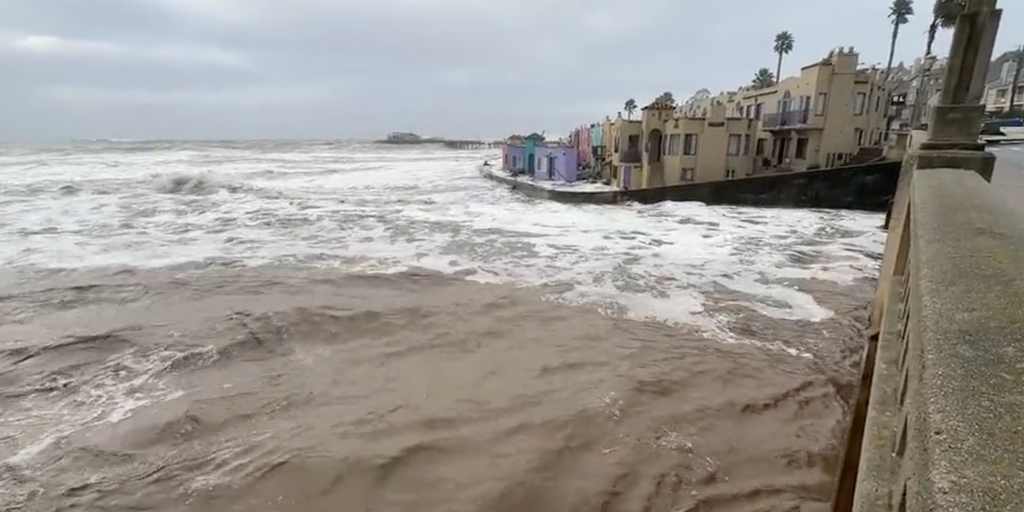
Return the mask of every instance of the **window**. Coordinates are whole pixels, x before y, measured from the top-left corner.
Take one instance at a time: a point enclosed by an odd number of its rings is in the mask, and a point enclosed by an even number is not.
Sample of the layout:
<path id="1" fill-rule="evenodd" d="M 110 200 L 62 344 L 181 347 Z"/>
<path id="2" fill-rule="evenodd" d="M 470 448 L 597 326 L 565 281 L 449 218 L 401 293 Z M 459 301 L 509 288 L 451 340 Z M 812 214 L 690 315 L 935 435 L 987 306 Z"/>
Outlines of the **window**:
<path id="1" fill-rule="evenodd" d="M 691 168 L 686 168 L 681 170 L 680 177 L 680 182 L 689 182 L 694 180 L 695 170 Z"/>
<path id="2" fill-rule="evenodd" d="M 726 171 L 725 176 L 726 179 L 735 179 L 737 174 L 735 169 L 730 169 Z"/>
<path id="3" fill-rule="evenodd" d="M 997 89 L 995 92 L 996 101 L 1001 103 L 1005 101 L 1006 99 L 1007 89 Z"/>
<path id="4" fill-rule="evenodd" d="M 825 115 L 827 105 L 827 101 L 828 93 L 818 93 L 817 98 L 815 109 L 815 115 L 820 116 Z"/>
<path id="5" fill-rule="evenodd" d="M 751 144 L 751 138 L 749 134 L 743 134 L 743 148 L 742 152 L 743 156 L 747 156 L 750 154 Z"/>
<path id="6" fill-rule="evenodd" d="M 881 106 L 881 96 L 877 96 L 876 99 L 875 104 L 874 111 L 877 112 L 880 110 Z"/>
<path id="7" fill-rule="evenodd" d="M 755 156 L 764 156 L 765 152 L 766 139 L 762 138 L 759 138 L 756 143 L 756 147 Z"/>
<path id="8" fill-rule="evenodd" d="M 698 138 L 697 134 L 685 134 L 683 142 L 683 154 L 689 156 L 696 155 L 697 149 Z"/>
<path id="9" fill-rule="evenodd" d="M 616 132 L 615 134 L 613 134 L 614 139 L 613 142 L 613 152 L 617 154 L 620 150 L 620 138 Z"/>
<path id="10" fill-rule="evenodd" d="M 763 112 L 764 105 L 763 103 L 759 103 L 755 105 L 754 119 L 759 120 L 761 119 Z"/>
<path id="11" fill-rule="evenodd" d="M 662 154 L 663 156 L 668 154 L 668 145 L 669 135 L 667 134 L 663 134 L 662 137 L 661 144 Z"/>
<path id="12" fill-rule="evenodd" d="M 861 92 L 857 93 L 856 92 L 854 110 L 854 115 L 862 115 L 864 114 L 866 98 L 866 93 Z"/>
<path id="13" fill-rule="evenodd" d="M 859 146 L 863 145 L 864 133 L 865 132 L 861 129 L 858 128 L 853 131 L 855 132 L 856 144 Z"/>
<path id="14" fill-rule="evenodd" d="M 730 134 L 728 137 L 728 146 L 727 150 L 729 156 L 737 156 L 741 155 L 742 139 L 741 135 L 737 134 Z"/>
<path id="15" fill-rule="evenodd" d="M 799 138 L 796 140 L 795 153 L 794 159 L 803 160 L 807 159 L 808 138 Z"/>
<path id="16" fill-rule="evenodd" d="M 668 155 L 680 155 L 682 143 L 682 134 L 672 134 L 669 136 L 668 149 Z"/>
<path id="17" fill-rule="evenodd" d="M 811 96 L 800 96 L 800 111 L 809 111 L 811 108 Z"/>
<path id="18" fill-rule="evenodd" d="M 747 105 L 746 108 L 745 118 L 751 119 L 753 115 L 753 105 Z"/>

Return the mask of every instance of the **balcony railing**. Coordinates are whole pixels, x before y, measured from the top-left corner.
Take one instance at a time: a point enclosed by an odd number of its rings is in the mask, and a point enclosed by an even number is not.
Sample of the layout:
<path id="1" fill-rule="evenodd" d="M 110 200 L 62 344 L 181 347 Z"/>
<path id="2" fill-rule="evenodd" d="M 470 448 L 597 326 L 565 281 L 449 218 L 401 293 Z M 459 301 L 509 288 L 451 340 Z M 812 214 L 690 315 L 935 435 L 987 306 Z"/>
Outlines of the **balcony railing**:
<path id="1" fill-rule="evenodd" d="M 810 109 L 795 110 L 777 113 L 767 114 L 762 118 L 762 127 L 767 130 L 785 128 L 792 128 L 804 126 L 808 124 L 810 117 Z"/>

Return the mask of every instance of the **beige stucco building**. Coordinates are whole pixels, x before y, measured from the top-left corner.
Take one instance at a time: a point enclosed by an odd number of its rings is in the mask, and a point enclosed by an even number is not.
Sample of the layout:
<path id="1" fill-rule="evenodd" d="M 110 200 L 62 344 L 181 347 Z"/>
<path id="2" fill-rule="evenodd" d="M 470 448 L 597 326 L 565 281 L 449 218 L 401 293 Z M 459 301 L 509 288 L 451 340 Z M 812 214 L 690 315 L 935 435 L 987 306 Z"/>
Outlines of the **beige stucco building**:
<path id="1" fill-rule="evenodd" d="M 1014 104 L 1012 110 L 1010 104 L 1011 92 L 1016 70 L 1016 61 L 1007 59 L 998 66 L 998 75 L 986 84 L 984 98 L 987 113 L 995 114 L 1024 109 L 1024 77 L 1017 83 L 1017 93 L 1014 99 Z"/>
<path id="2" fill-rule="evenodd" d="M 644 108 L 639 121 L 611 120 L 611 153 L 609 174 L 615 184 L 627 188 L 657 187 L 689 182 L 715 181 L 762 173 L 833 167 L 848 163 L 861 148 L 883 145 L 890 93 L 882 71 L 858 67 L 859 55 L 852 49 L 839 48 L 819 61 L 802 68 L 800 74 L 767 88 L 744 87 L 736 91 L 699 95 L 681 106 L 653 103 Z M 640 168 L 632 167 L 638 159 L 623 148 L 631 148 L 640 143 Z"/>
<path id="3" fill-rule="evenodd" d="M 638 120 L 623 119 L 620 114 L 616 119 L 606 122 L 608 126 L 605 133 L 611 134 L 603 149 L 607 153 L 604 160 L 607 164 L 606 178 L 615 183 L 618 187 L 631 189 L 640 188 L 639 176 L 642 159 L 641 147 L 643 135 L 642 121 Z"/>
<path id="4" fill-rule="evenodd" d="M 752 145 L 757 135 L 757 123 L 752 119 L 729 113 L 724 102 L 715 102 L 697 115 L 689 116 L 681 114 L 674 105 L 656 101 L 642 109 L 642 128 L 646 135 L 642 158 L 642 168 L 636 180 L 636 188 L 658 187 L 690 182 L 714 181 L 733 178 L 750 174 L 753 162 Z"/>

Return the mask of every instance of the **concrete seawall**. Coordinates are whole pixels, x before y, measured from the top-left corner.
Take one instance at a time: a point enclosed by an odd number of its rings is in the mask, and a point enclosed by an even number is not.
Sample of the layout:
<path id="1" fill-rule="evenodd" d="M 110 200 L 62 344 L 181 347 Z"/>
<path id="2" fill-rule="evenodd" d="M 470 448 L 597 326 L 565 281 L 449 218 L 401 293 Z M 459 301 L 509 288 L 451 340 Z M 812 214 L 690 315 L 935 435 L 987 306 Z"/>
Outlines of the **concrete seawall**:
<path id="1" fill-rule="evenodd" d="M 848 480 L 840 479 L 839 490 L 849 501 L 833 510 L 874 511 L 1017 511 L 1024 496 L 1024 408 L 1020 405 L 1024 384 L 1024 310 L 1020 302 L 1024 294 L 1024 229 L 1024 211 L 973 169 L 935 168 L 920 171 L 902 189 L 893 217 L 880 284 L 877 326 L 864 367 L 870 390 L 862 391 L 863 423 L 847 450 Z"/>
<path id="2" fill-rule="evenodd" d="M 654 203 L 666 201 L 694 201 L 717 205 L 726 205 L 850 209 L 885 212 L 895 195 L 901 162 L 880 162 L 844 167 L 746 177 L 715 182 L 697 183 L 647 189 L 596 191 L 548 188 L 525 179 L 516 179 L 502 174 L 484 173 L 486 177 L 509 186 L 529 197 L 568 203 L 611 204 L 625 202 Z"/>

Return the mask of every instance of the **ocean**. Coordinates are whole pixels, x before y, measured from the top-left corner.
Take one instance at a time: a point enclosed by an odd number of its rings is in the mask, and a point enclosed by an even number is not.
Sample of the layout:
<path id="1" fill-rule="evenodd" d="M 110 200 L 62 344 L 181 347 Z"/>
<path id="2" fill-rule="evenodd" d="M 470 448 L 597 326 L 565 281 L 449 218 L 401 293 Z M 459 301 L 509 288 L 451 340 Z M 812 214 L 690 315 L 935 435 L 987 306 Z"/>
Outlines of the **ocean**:
<path id="1" fill-rule="evenodd" d="M 0 510 L 39 511 L 516 511 L 826 511 L 849 406 L 855 391 L 865 320 L 884 241 L 881 215 L 875 213 L 710 206 L 697 203 L 569 205 L 531 200 L 479 176 L 477 166 L 498 152 L 321 141 L 163 142 L 98 141 L 46 146 L 0 146 Z"/>

